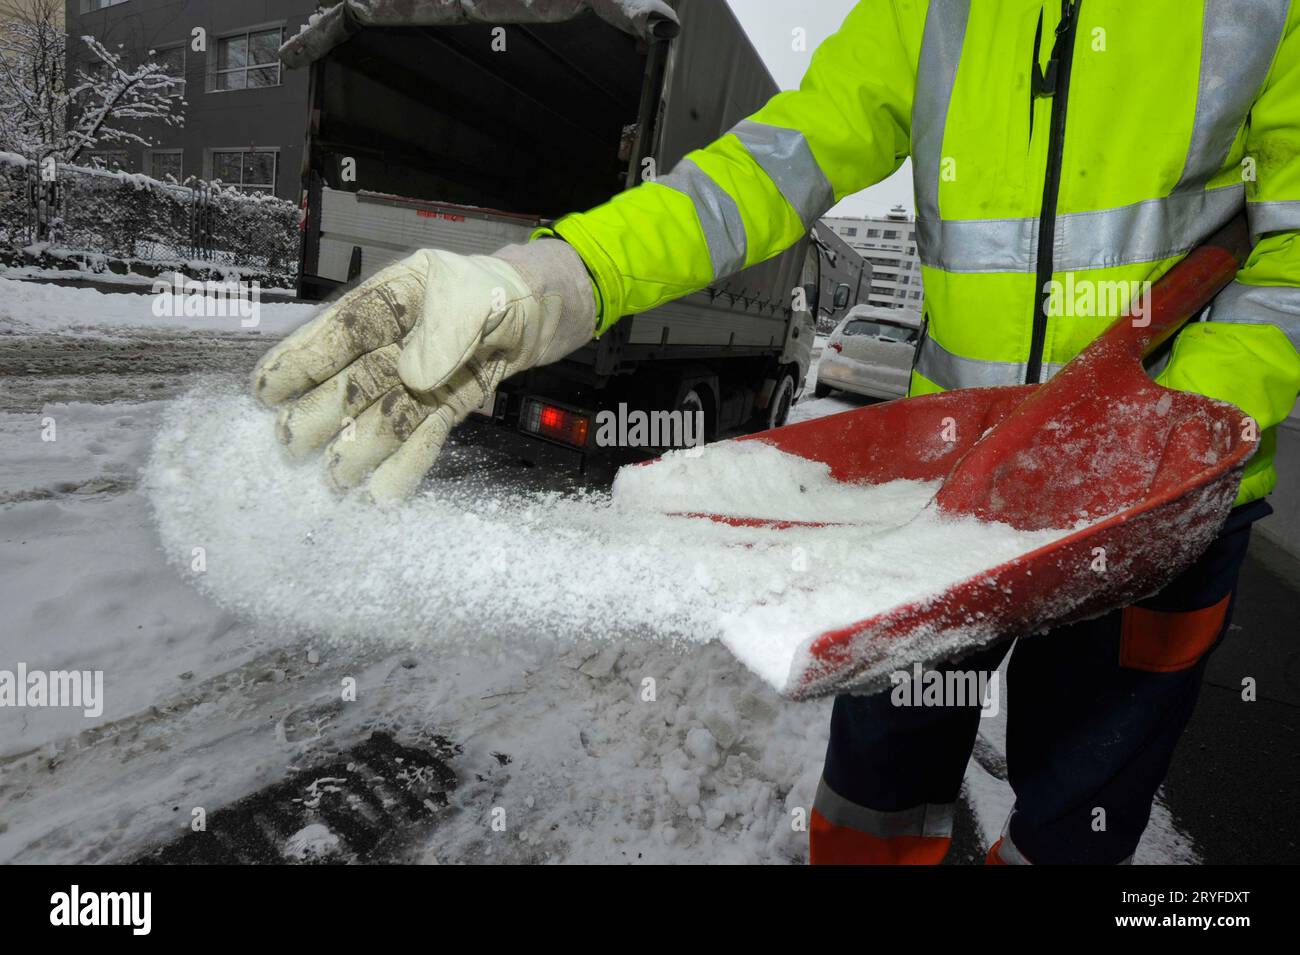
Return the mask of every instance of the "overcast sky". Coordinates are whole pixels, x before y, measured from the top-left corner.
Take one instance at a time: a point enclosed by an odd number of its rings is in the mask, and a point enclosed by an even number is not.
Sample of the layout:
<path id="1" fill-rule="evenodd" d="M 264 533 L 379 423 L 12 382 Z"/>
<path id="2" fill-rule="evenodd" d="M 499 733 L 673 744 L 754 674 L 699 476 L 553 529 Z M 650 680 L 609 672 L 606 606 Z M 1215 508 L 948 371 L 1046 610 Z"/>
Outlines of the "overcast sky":
<path id="1" fill-rule="evenodd" d="M 782 88 L 796 89 L 808 65 L 812 52 L 820 42 L 835 31 L 854 4 L 855 0 L 728 0 L 755 46 Z M 832 213 L 838 215 L 879 215 L 900 204 L 913 211 L 910 159 L 891 179 L 844 200 Z M 792 40 L 793 32 L 798 26 L 806 29 L 808 42 L 806 52 L 794 52 Z"/>

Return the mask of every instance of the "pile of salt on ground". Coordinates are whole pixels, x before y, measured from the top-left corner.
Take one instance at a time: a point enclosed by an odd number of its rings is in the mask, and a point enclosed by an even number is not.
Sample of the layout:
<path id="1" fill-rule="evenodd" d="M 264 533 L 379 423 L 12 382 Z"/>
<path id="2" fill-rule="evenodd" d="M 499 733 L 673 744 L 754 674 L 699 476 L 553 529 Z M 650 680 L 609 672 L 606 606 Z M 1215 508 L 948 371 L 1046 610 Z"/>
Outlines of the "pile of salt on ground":
<path id="1" fill-rule="evenodd" d="M 522 493 L 483 473 L 478 480 L 434 479 L 413 501 L 379 510 L 358 495 L 337 497 L 322 483 L 317 463 L 290 464 L 274 439 L 273 416 L 230 386 L 196 389 L 169 407 L 144 476 L 166 552 L 216 602 L 267 624 L 343 640 L 370 639 L 490 649 L 494 641 L 643 640 L 722 641 L 736 657 L 776 689 L 786 690 L 792 663 L 816 634 L 926 596 L 1059 537 L 1063 532 L 1020 533 L 1008 527 L 939 516 L 928 504 L 936 485 L 901 481 L 879 486 L 851 486 L 832 480 L 825 466 L 786 454 L 760 442 L 726 443 L 669 455 L 655 464 L 623 469 L 610 493 Z M 685 511 L 844 524 L 832 527 L 777 530 L 739 527 L 675 515 Z M 202 572 L 193 572 L 196 548 L 202 548 Z"/>

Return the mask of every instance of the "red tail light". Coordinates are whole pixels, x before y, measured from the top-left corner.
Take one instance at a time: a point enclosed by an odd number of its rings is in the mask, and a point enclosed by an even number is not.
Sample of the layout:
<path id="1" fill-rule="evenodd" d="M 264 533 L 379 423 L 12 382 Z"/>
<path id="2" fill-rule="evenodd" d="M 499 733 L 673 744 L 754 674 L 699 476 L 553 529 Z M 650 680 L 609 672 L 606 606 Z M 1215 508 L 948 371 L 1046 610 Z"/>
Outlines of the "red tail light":
<path id="1" fill-rule="evenodd" d="M 842 353 L 842 344 L 838 342 L 833 342 L 829 344 L 829 348 L 838 353 Z"/>
<path id="2" fill-rule="evenodd" d="M 540 401 L 536 399 L 527 399 L 524 404 L 520 420 L 520 427 L 524 430 L 542 437 L 580 448 L 586 447 L 590 428 L 590 418 L 586 415 Z"/>

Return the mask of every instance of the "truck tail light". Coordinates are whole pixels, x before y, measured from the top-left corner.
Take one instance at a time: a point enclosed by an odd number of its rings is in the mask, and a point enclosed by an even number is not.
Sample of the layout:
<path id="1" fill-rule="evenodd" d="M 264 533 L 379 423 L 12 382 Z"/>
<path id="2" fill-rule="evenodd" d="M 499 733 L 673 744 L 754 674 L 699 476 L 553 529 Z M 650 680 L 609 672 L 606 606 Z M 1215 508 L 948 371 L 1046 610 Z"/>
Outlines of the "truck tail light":
<path id="1" fill-rule="evenodd" d="M 834 351 L 838 353 L 842 353 L 842 344 L 839 342 L 833 342 L 829 344 L 829 348 Z"/>
<path id="2" fill-rule="evenodd" d="M 586 448 L 590 426 L 590 418 L 586 415 L 530 398 L 525 401 L 520 420 L 520 429 L 538 436 L 579 448 Z"/>

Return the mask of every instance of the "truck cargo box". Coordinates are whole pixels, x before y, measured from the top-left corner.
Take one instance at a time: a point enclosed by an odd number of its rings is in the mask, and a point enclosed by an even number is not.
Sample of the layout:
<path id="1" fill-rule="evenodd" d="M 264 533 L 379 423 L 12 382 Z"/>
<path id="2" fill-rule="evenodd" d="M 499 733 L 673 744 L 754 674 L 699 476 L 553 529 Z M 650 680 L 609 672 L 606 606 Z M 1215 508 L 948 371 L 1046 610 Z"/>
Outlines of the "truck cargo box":
<path id="1" fill-rule="evenodd" d="M 778 88 L 728 6 L 716 0 L 495 0 L 470 5 L 412 0 L 349 0 L 326 11 L 280 51 L 286 65 L 312 69 L 304 181 L 306 214 L 300 289 L 305 296 L 324 297 L 422 246 L 480 255 L 528 238 L 537 226 L 570 211 L 589 208 L 674 166 L 688 151 L 708 144 L 765 103 Z M 715 281 L 709 288 L 649 312 L 629 317 L 561 364 L 502 386 L 513 398 L 494 407 L 505 420 L 517 419 L 522 393 L 542 394 L 569 408 L 596 408 L 613 401 L 674 406 L 689 399 L 707 406 L 711 435 L 728 428 L 781 421 L 808 374 L 816 311 L 840 311 L 854 303 L 842 296 L 819 294 L 834 253 L 806 238 L 776 258 Z"/>

